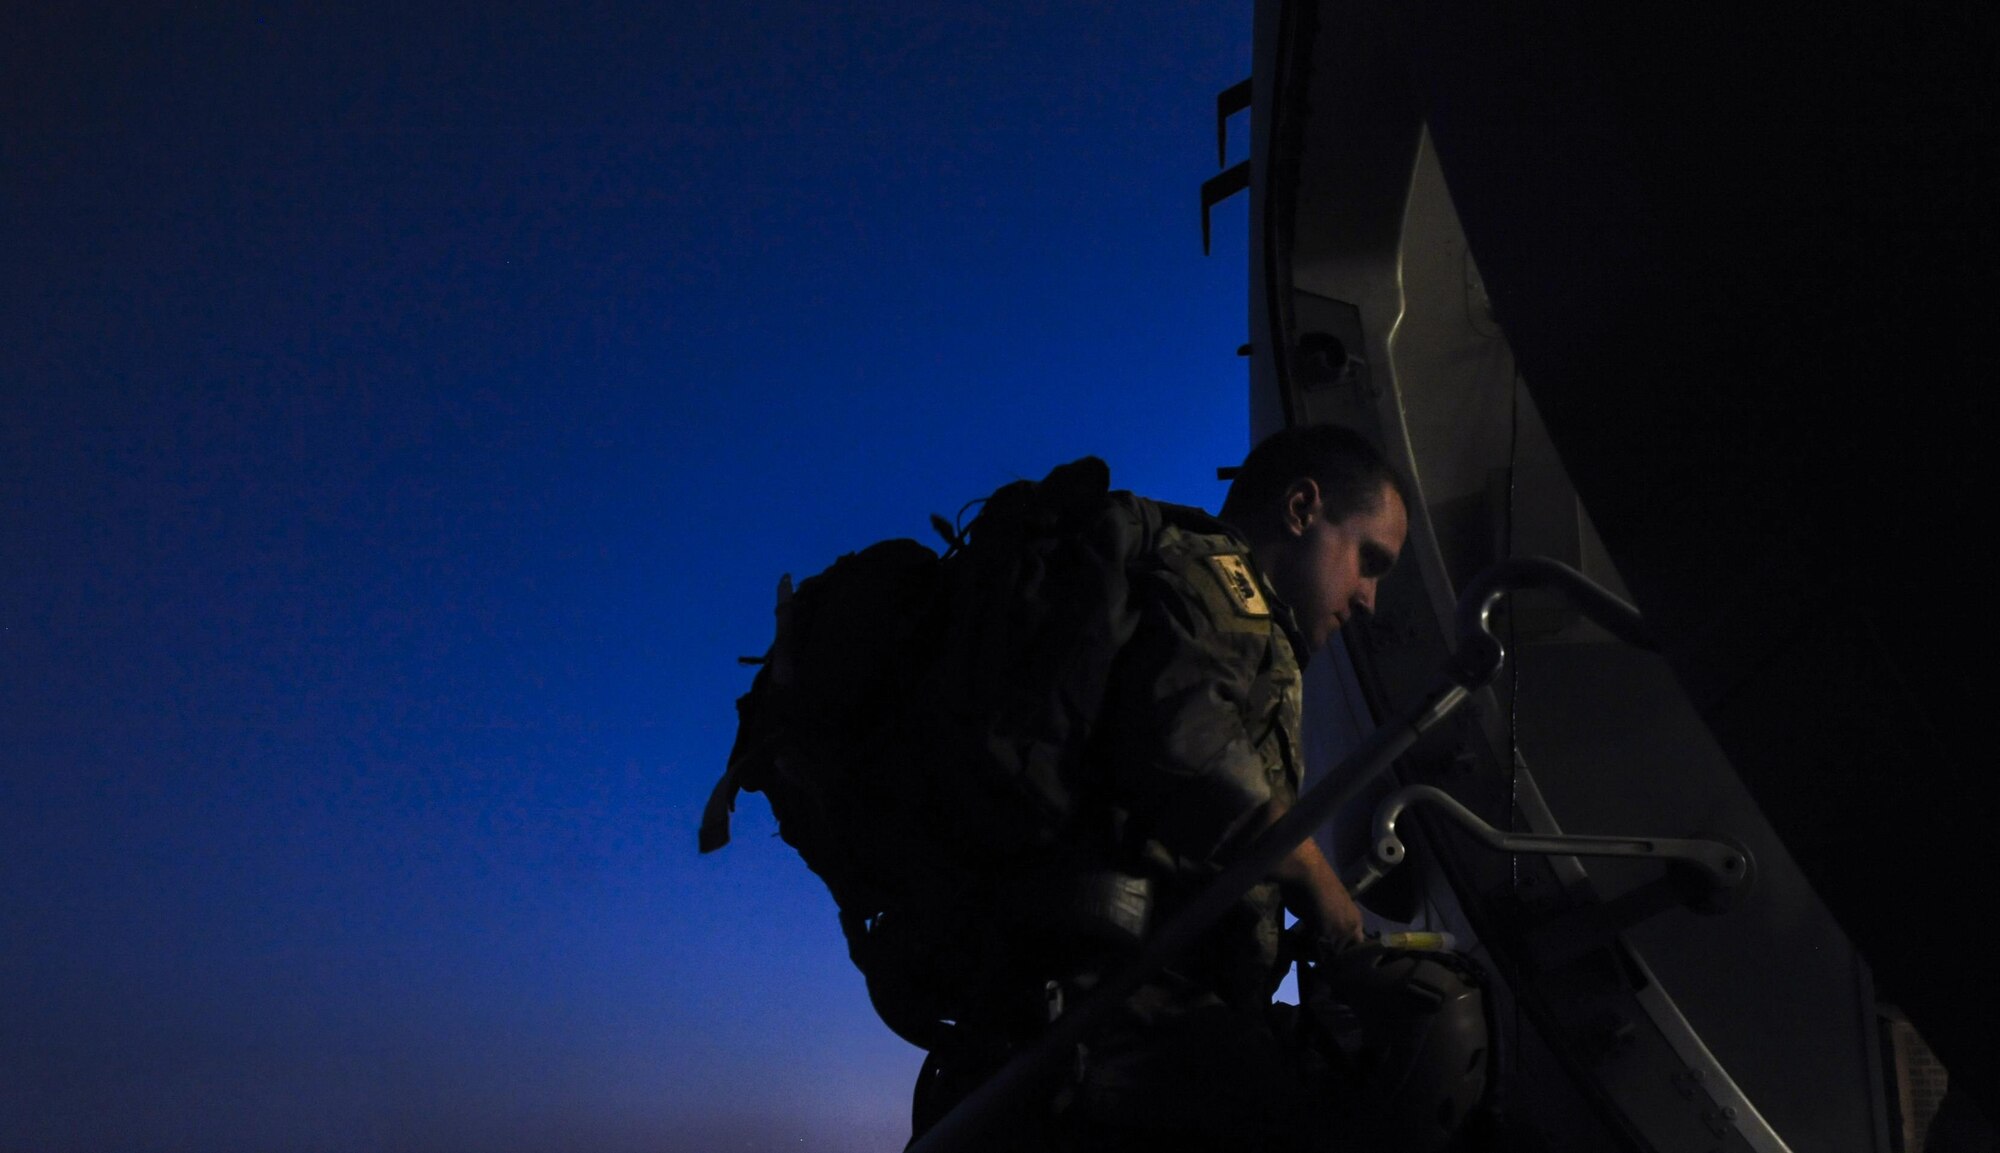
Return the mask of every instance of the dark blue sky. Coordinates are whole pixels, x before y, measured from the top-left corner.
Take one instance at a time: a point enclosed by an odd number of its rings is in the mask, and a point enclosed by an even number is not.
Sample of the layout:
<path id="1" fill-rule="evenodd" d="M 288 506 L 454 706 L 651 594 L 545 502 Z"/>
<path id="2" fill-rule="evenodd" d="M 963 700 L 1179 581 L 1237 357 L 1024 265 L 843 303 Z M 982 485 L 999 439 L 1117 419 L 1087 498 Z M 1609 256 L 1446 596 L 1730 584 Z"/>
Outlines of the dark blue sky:
<path id="1" fill-rule="evenodd" d="M 907 1091 L 920 1057 L 875 1022 L 837 936 L 830 900 L 748 796 L 730 849 L 698 859 L 693 831 L 734 729 L 731 702 L 749 680 L 733 659 L 768 643 L 773 585 L 881 536 L 926 534 L 925 516 L 1089 451 L 1108 458 L 1118 485 L 1214 507 L 1214 471 L 1245 448 L 1243 207 L 1219 212 L 1217 256 L 1200 257 L 1195 188 L 1214 171 L 1213 94 L 1248 73 L 1249 9 L 1249 5 L 462 5 L 340 13 L 320 6 L 12 5 L 0 18 L 0 980 L 0 1149 L 402 1150 L 892 1149 L 907 1136 Z"/>

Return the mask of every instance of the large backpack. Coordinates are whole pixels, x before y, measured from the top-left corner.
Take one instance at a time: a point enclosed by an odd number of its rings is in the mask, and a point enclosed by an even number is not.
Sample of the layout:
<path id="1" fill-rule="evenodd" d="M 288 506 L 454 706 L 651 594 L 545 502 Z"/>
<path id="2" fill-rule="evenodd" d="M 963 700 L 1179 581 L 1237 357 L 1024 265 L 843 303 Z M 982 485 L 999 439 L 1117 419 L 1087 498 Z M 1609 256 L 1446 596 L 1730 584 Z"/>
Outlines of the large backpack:
<path id="1" fill-rule="evenodd" d="M 724 845 L 738 788 L 765 793 L 784 839 L 800 852 L 834 897 L 851 958 L 864 975 L 877 1012 L 899 1035 L 922 1048 L 937 1048 L 951 1022 L 967 1022 L 1022 986 L 1060 941 L 1134 942 L 1145 926 L 1143 883 L 1104 868 L 1103 808 L 1083 764 L 1113 660 L 1134 624 L 1126 596 L 1128 565 L 1147 556 L 1160 523 L 1158 505 L 1110 490 L 1107 466 L 1089 457 L 1053 470 L 1042 482 L 1017 481 L 992 494 L 963 534 L 934 517 L 948 545 L 942 556 L 912 539 L 888 540 L 845 556 L 792 591 L 781 582 L 776 636 L 748 693 L 739 699 L 737 740 L 703 817 L 701 851 Z"/>

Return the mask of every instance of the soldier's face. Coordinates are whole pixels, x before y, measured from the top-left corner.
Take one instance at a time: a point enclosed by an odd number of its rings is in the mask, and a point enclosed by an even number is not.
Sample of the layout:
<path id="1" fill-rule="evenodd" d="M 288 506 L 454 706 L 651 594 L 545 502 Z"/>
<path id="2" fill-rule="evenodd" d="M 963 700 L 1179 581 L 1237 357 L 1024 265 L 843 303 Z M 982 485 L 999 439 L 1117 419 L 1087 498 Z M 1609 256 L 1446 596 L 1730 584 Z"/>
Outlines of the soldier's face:
<path id="1" fill-rule="evenodd" d="M 1359 611 L 1373 612 L 1378 582 L 1392 568 L 1405 544 L 1408 526 L 1406 509 L 1392 487 L 1384 483 L 1379 505 L 1336 522 L 1326 519 L 1316 487 L 1306 480 L 1307 491 L 1295 490 L 1286 507 L 1287 540 L 1275 557 L 1270 576 L 1275 589 L 1291 608 L 1314 652 Z"/>

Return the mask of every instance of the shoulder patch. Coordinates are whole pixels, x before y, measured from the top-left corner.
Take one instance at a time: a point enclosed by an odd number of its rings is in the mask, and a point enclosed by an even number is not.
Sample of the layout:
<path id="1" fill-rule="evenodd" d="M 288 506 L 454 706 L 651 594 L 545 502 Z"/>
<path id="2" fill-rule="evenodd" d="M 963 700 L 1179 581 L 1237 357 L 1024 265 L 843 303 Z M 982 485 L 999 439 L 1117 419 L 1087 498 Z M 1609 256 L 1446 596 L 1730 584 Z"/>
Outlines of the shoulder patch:
<path id="1" fill-rule="evenodd" d="M 1203 557 L 1204 562 L 1211 568 L 1240 614 L 1251 617 L 1267 618 L 1273 615 L 1270 606 L 1243 557 L 1235 554 L 1222 554 Z"/>

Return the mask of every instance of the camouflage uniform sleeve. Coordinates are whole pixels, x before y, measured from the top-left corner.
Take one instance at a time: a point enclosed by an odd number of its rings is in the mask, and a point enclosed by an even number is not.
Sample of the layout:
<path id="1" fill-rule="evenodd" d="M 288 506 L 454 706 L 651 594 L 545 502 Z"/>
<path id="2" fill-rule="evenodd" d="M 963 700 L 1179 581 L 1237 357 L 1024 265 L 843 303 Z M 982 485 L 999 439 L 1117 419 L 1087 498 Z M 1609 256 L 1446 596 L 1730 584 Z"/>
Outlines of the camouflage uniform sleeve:
<path id="1" fill-rule="evenodd" d="M 1127 835 L 1156 842 L 1186 861 L 1208 861 L 1247 830 L 1267 802 L 1294 800 L 1297 784 L 1291 751 L 1298 701 L 1298 669 L 1258 579 L 1232 540 L 1167 531 L 1159 567 L 1134 574 L 1131 593 L 1137 628 L 1120 656 L 1109 687 L 1110 769 L 1114 803 L 1126 813 Z"/>

